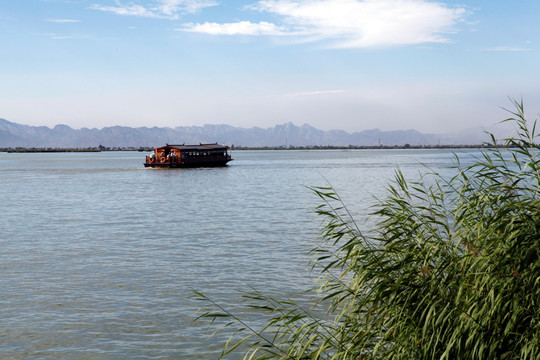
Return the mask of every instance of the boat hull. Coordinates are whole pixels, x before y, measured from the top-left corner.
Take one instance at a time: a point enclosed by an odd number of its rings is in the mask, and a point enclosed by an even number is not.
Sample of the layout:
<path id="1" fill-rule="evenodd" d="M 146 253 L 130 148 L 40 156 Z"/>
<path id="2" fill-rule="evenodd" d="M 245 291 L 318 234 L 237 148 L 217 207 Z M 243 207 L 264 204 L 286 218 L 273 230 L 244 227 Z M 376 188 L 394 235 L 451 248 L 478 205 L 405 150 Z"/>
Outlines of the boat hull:
<path id="1" fill-rule="evenodd" d="M 156 168 L 186 168 L 209 167 L 222 167 L 227 166 L 227 163 L 232 159 L 224 159 L 226 160 L 203 161 L 191 161 L 173 162 L 155 163 L 151 163 L 145 162 L 144 165 L 145 167 Z"/>

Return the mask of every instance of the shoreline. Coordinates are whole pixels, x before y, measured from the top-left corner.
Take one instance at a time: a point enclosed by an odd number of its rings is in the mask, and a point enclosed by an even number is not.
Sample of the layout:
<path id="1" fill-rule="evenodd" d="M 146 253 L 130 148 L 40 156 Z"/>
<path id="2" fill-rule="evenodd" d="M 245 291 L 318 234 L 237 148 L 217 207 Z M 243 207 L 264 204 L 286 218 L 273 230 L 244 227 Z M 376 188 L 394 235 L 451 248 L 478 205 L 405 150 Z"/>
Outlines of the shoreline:
<path id="1" fill-rule="evenodd" d="M 404 145 L 388 145 L 366 146 L 362 145 L 336 146 L 331 145 L 319 146 L 259 146 L 255 147 L 247 146 L 230 146 L 230 150 L 285 150 L 353 150 L 411 149 L 466 149 L 489 148 L 495 146 L 486 144 L 482 145 L 477 144 L 475 145 L 412 145 L 406 144 Z M 100 146 L 98 147 L 76 148 L 69 148 L 61 147 L 57 148 L 49 147 L 13 147 L 0 148 L 0 152 L 13 153 L 46 153 L 69 152 L 91 152 L 114 151 L 135 151 L 142 152 L 153 151 L 154 147 L 110 147 Z M 508 146 L 500 145 L 496 147 L 506 147 Z"/>

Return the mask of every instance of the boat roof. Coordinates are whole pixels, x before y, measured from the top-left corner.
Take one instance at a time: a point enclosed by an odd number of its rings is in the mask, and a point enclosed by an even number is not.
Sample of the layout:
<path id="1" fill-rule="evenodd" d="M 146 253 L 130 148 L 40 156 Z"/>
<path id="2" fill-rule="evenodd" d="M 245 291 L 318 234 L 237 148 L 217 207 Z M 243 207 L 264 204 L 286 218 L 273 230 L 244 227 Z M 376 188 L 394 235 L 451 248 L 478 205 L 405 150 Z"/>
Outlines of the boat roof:
<path id="1" fill-rule="evenodd" d="M 169 147 L 171 147 L 176 148 L 182 150 L 193 150 L 197 151 L 208 150 L 223 150 L 228 149 L 228 146 L 224 145 L 218 145 L 217 143 L 209 144 L 205 144 L 199 143 L 201 144 L 194 144 L 190 145 L 182 144 L 165 144 L 167 145 L 160 148 Z"/>

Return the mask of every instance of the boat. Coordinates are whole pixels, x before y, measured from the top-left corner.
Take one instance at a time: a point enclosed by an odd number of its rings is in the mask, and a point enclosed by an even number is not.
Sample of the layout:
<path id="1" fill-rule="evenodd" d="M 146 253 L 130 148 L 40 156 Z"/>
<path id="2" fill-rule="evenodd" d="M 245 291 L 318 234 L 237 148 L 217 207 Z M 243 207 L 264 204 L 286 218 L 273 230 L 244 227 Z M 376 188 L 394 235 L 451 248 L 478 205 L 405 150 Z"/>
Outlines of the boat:
<path id="1" fill-rule="evenodd" d="M 228 162 L 232 160 L 231 156 L 228 152 L 229 148 L 224 145 L 218 145 L 217 143 L 209 144 L 204 144 L 200 143 L 199 145 L 171 145 L 167 144 L 164 146 L 155 148 L 153 153 L 146 156 L 145 167 L 160 168 L 177 168 L 200 167 L 217 167 L 226 166 Z"/>

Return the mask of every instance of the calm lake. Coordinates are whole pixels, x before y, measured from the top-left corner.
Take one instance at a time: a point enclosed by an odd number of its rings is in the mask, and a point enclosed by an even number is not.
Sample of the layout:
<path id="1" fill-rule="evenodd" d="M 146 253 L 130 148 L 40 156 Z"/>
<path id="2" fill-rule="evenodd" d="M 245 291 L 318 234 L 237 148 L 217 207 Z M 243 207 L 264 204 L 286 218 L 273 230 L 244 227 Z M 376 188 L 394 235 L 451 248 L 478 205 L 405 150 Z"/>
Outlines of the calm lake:
<path id="1" fill-rule="evenodd" d="M 306 186 L 334 186 L 359 222 L 369 213 L 375 197 L 384 197 L 386 184 L 398 166 L 409 179 L 416 179 L 429 168 L 450 174 L 454 158 L 451 150 L 232 151 L 233 161 L 225 168 L 161 170 L 143 168 L 144 153 L 129 152 L 20 154 L 0 153 L 0 359 L 216 359 L 222 347 L 219 338 L 206 339 L 211 330 L 205 324 L 193 321 L 201 304 L 191 298 L 192 290 L 201 291 L 225 307 L 234 309 L 241 300 L 241 292 L 252 286 L 270 295 L 295 298 L 313 284 L 309 274 L 309 252 L 320 232 L 320 220 L 314 216 L 314 209 L 321 202 Z M 453 150 L 467 160 L 478 154 L 479 150 Z"/>

